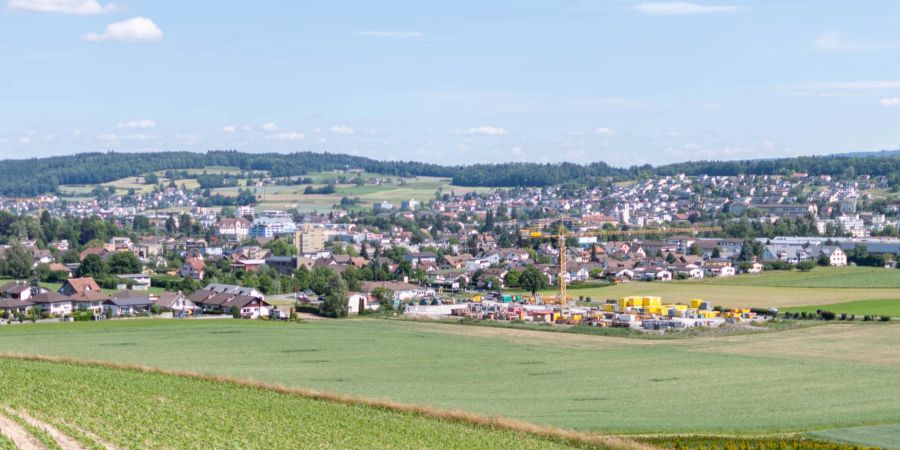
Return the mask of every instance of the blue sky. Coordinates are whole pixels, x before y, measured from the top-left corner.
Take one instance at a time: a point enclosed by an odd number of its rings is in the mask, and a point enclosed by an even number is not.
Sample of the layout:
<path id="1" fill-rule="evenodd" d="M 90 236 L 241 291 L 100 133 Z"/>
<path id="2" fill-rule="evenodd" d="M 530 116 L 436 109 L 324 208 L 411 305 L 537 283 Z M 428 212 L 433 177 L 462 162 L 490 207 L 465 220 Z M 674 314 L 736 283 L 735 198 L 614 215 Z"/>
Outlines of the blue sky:
<path id="1" fill-rule="evenodd" d="M 785 156 L 900 148 L 900 1 L 758 1 L 648 2 L 622 0 L 414 1 L 287 1 L 1 0 L 0 31 L 0 159 L 106 150 L 133 151 L 235 149 L 248 152 L 331 151 L 387 159 L 411 159 L 444 163 L 519 161 L 605 161 L 614 165 L 657 164 L 687 160 Z"/>

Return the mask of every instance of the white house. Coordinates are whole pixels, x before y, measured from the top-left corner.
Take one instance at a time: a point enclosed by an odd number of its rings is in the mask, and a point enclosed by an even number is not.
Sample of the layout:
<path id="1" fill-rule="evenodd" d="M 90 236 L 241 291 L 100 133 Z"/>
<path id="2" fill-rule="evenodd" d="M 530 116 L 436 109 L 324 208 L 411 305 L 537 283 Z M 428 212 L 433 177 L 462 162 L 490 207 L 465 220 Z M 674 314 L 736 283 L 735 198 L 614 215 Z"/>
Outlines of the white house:
<path id="1" fill-rule="evenodd" d="M 823 246 L 820 251 L 820 255 L 825 255 L 829 260 L 829 266 L 847 266 L 847 255 L 843 252 L 841 248 L 836 246 Z"/>
<path id="2" fill-rule="evenodd" d="M 365 294 L 357 292 L 350 292 L 348 296 L 348 314 L 360 314 L 360 303 L 363 309 L 369 309 L 369 305 L 368 301 L 369 297 Z"/>

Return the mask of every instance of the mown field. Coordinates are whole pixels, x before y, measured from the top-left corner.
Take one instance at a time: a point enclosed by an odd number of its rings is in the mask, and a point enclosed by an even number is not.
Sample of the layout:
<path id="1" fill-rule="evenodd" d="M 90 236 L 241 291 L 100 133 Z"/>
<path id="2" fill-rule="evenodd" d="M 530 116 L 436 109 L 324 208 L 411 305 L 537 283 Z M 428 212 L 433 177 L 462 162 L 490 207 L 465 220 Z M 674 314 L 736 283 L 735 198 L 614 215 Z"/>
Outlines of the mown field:
<path id="1" fill-rule="evenodd" d="M 281 384 L 512 418 L 534 423 L 611 434 L 711 433 L 732 434 L 808 432 L 900 423 L 900 399 L 892 393 L 900 389 L 900 324 L 829 324 L 771 333 L 664 341 L 656 341 L 428 323 L 361 319 L 296 324 L 229 320 L 137 320 L 90 323 L 34 324 L 0 327 L 0 351 L 73 356 L 240 377 Z"/>
<path id="2" fill-rule="evenodd" d="M 893 299 L 900 300 L 900 269 L 890 269 L 855 267 L 830 268 L 819 267 L 809 272 L 789 271 L 771 271 L 756 275 L 742 275 L 698 281 L 648 282 L 637 281 L 597 288 L 570 289 L 569 294 L 574 297 L 590 297 L 594 302 L 634 295 L 653 295 L 663 297 L 663 301 L 685 303 L 694 298 L 700 298 L 725 307 L 771 307 L 784 308 L 831 304 L 862 300 Z M 542 292 L 551 296 L 555 291 L 551 289 Z"/>
<path id="3" fill-rule="evenodd" d="M 0 358 L 0 372 L 5 380 L 0 386 L 0 417 L 16 422 L 35 440 L 49 448 L 233 448 L 435 448 L 458 449 L 467 448 L 526 449 L 601 448 L 593 445 L 568 442 L 539 435 L 418 414 L 359 404 L 333 402 L 260 387 L 133 370 L 64 363 Z M 3 438 L 0 447 L 10 448 L 11 438 Z M 12 436 L 8 426 L 0 430 Z M 638 448 L 625 442 L 626 448 Z"/>
<path id="4" fill-rule="evenodd" d="M 895 318 L 900 316 L 900 299 L 877 299 L 873 300 L 862 300 L 858 301 L 823 305 L 816 305 L 801 307 L 786 308 L 785 311 L 796 312 L 815 312 L 819 310 L 825 310 L 833 312 L 837 314 L 851 314 L 856 315 L 856 320 L 861 320 L 865 315 L 878 316 L 886 315 Z"/>
<path id="5" fill-rule="evenodd" d="M 793 271 L 769 271 L 758 274 L 749 274 L 731 277 L 704 279 L 703 284 L 711 284 L 737 286 L 799 287 L 820 288 L 857 288 L 861 289 L 882 288 L 900 288 L 900 270 L 869 267 L 817 267 L 809 272 Z"/>

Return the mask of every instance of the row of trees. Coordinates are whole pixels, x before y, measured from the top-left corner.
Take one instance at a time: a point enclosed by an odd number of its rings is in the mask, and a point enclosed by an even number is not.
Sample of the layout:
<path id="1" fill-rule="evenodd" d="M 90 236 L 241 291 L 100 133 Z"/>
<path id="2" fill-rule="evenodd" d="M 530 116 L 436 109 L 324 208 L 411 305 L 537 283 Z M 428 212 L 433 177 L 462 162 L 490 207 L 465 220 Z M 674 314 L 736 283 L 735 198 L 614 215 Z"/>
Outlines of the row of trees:
<path id="1" fill-rule="evenodd" d="M 605 178 L 635 178 L 682 173 L 690 175 L 789 174 L 793 172 L 849 177 L 866 174 L 894 176 L 900 172 L 900 155 L 882 155 L 859 157 L 837 156 L 817 156 L 768 160 L 688 162 L 655 167 L 649 165 L 618 168 L 599 162 L 583 165 L 570 163 L 550 164 L 523 163 L 483 164 L 467 166 L 448 166 L 408 161 L 379 161 L 363 157 L 339 154 L 304 152 L 289 154 L 250 154 L 233 151 L 212 151 L 205 153 L 179 152 L 141 153 L 86 153 L 75 155 L 2 161 L 7 173 L 16 175 L 0 179 L 0 195 L 15 196 L 32 196 L 57 191 L 61 184 L 97 184 L 163 170 L 179 170 L 212 166 L 238 167 L 243 171 L 267 171 L 274 177 L 289 177 L 350 167 L 362 169 L 368 172 L 402 177 L 419 176 L 452 177 L 455 184 L 467 186 L 543 186 L 567 184 L 584 185 L 600 182 Z M 208 185 L 217 185 L 225 181 L 207 178 Z"/>

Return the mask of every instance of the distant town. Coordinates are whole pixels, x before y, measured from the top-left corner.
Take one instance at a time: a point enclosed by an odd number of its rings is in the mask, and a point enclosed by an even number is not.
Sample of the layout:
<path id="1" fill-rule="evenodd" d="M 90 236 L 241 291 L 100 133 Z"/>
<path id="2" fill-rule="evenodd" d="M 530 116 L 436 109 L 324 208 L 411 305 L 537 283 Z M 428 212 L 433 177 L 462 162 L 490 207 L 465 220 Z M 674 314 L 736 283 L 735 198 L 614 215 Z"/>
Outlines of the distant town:
<path id="1" fill-rule="evenodd" d="M 292 318 L 301 312 L 337 317 L 380 309 L 417 317 L 444 318 L 458 316 L 538 322 L 585 323 L 602 326 L 640 324 L 643 318 L 659 328 L 658 320 L 692 319 L 683 323 L 667 322 L 662 327 L 713 325 L 727 319 L 757 317 L 750 309 L 718 310 L 701 298 L 689 305 L 668 304 L 658 298 L 572 298 L 565 288 L 737 276 L 775 270 L 810 270 L 816 266 L 862 265 L 894 268 L 899 254 L 898 223 L 899 202 L 887 200 L 897 186 L 888 176 L 837 177 L 806 174 L 739 176 L 656 176 L 629 181 L 605 182 L 589 188 L 554 186 L 467 190 L 461 187 L 441 187 L 430 197 L 362 202 L 344 197 L 325 211 L 304 211 L 300 206 L 268 210 L 255 193 L 271 186 L 307 184 L 303 196 L 337 192 L 344 186 L 357 187 L 407 184 L 404 178 L 392 178 L 349 167 L 320 174 L 318 184 L 303 178 L 269 176 L 264 172 L 231 172 L 214 183 L 238 187 L 234 206 L 207 206 L 210 190 L 201 186 L 191 189 L 174 181 L 190 174 L 154 173 L 133 179 L 147 189 L 98 185 L 76 200 L 58 194 L 0 200 L 4 241 L 0 251 L 2 275 L 8 280 L 0 290 L 0 308 L 9 322 L 43 319 L 81 320 L 160 314 L 176 317 L 219 315 L 248 318 Z"/>

